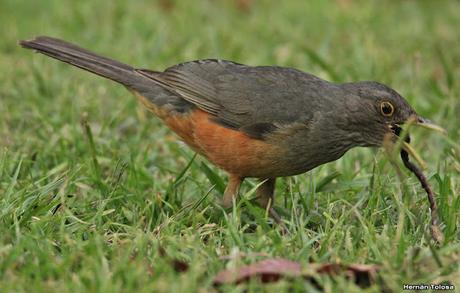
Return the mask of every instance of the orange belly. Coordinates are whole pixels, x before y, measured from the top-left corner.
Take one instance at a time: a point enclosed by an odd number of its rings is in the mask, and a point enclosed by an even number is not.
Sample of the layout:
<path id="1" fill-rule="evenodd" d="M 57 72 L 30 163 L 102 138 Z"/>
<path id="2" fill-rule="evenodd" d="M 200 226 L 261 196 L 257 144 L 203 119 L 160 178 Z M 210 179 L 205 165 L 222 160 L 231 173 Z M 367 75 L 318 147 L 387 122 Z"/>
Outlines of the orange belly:
<path id="1" fill-rule="evenodd" d="M 269 173 L 273 173 L 274 159 L 280 155 L 279 147 L 263 141 L 251 138 L 242 132 L 227 128 L 212 121 L 209 114 L 200 110 L 196 110 L 192 115 L 194 123 L 194 142 L 198 144 L 204 152 L 203 154 L 213 163 L 232 174 L 244 177 L 264 177 Z"/>
<path id="2" fill-rule="evenodd" d="M 279 147 L 261 140 L 251 138 L 242 132 L 233 129 L 227 128 L 211 120 L 212 116 L 208 113 L 198 109 L 186 114 L 177 113 L 173 113 L 156 106 L 140 95 L 136 95 L 148 109 L 155 113 L 160 118 L 187 144 L 195 151 L 204 156 L 210 161 L 224 170 L 234 175 L 242 177 L 263 177 L 274 172 L 274 158 L 280 157 L 280 151 Z"/>

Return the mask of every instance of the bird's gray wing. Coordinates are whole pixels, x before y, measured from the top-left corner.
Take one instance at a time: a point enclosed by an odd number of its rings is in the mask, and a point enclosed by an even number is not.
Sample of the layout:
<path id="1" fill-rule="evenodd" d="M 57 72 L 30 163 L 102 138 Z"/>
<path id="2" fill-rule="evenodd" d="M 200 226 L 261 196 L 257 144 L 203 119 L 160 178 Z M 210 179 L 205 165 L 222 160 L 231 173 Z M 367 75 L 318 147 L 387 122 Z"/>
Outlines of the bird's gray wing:
<path id="1" fill-rule="evenodd" d="M 262 138 L 266 134 L 286 125 L 304 123 L 311 119 L 319 105 L 318 101 L 324 94 L 324 87 L 328 82 L 314 76 L 291 68 L 264 66 L 252 67 L 228 61 L 209 59 L 184 63 L 171 67 L 162 72 L 155 72 L 147 70 L 137 70 L 142 74 L 156 81 L 163 86 L 199 108 L 213 115 L 215 121 L 228 127 L 241 130 L 256 138 Z"/>

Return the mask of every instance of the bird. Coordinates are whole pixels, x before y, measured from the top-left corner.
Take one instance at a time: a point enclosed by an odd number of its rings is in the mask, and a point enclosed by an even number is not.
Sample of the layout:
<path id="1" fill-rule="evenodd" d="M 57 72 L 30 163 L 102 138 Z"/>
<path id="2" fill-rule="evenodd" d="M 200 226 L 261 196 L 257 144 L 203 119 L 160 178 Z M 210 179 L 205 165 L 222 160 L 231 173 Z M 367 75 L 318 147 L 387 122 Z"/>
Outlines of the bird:
<path id="1" fill-rule="evenodd" d="M 156 115 L 194 151 L 228 173 L 228 181 L 221 203 L 224 208 L 231 208 L 238 199 L 240 187 L 245 178 L 257 178 L 260 182 L 256 191 L 256 202 L 278 222 L 283 221 L 273 207 L 276 178 L 301 174 L 323 164 L 339 159 L 349 150 L 355 147 L 381 147 L 386 137 L 397 140 L 403 124 L 413 117 L 420 124 L 428 124 L 429 120 L 420 116 L 398 92 L 386 85 L 373 81 L 334 83 L 297 69 L 277 66 L 251 66 L 219 59 L 204 59 L 181 63 L 160 71 L 137 68 L 94 53 L 66 41 L 46 36 L 42 36 L 29 40 L 19 41 L 20 46 L 43 54 L 122 84 L 140 100 L 145 107 Z"/>

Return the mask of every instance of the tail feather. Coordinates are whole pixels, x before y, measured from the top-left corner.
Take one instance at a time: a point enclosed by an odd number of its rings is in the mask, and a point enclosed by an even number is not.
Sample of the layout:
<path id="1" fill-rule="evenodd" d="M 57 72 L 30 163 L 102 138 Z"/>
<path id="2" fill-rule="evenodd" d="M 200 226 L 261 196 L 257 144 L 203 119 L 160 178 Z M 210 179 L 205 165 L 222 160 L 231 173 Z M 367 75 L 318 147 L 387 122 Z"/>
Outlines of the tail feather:
<path id="1" fill-rule="evenodd" d="M 117 61 L 96 54 L 87 50 L 65 41 L 45 36 L 41 36 L 31 40 L 18 42 L 21 46 L 28 49 L 32 49 L 38 52 L 67 63 L 120 83 L 157 106 L 169 105 L 169 109 L 182 113 L 194 107 L 189 103 L 176 94 L 170 91 L 154 80 L 144 75 L 137 72 L 135 68 Z"/>
<path id="2" fill-rule="evenodd" d="M 40 36 L 32 40 L 23 40 L 18 43 L 25 48 L 32 49 L 38 52 L 59 60 L 70 64 L 104 77 L 120 83 L 130 88 L 144 87 L 147 80 L 146 78 L 135 72 L 134 68 L 130 66 L 114 60 L 101 56 L 70 43 L 54 38 L 44 36 Z"/>

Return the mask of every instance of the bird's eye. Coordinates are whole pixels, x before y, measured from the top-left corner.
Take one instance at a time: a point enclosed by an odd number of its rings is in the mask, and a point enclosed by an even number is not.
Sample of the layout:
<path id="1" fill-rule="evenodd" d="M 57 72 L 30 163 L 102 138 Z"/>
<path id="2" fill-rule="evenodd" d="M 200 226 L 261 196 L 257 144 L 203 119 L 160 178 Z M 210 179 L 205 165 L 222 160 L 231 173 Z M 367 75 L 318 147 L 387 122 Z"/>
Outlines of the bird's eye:
<path id="1" fill-rule="evenodd" d="M 393 115 L 394 111 L 394 107 L 390 102 L 384 101 L 386 102 L 382 102 L 380 105 L 381 114 L 384 116 L 389 117 Z"/>

